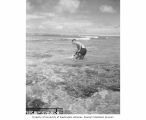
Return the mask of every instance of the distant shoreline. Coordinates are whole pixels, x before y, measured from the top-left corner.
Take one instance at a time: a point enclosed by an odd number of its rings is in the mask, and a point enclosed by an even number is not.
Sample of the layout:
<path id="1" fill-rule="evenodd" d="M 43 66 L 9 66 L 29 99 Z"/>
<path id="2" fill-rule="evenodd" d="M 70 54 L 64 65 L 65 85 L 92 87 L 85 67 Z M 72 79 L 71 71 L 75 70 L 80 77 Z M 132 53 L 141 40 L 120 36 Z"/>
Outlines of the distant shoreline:
<path id="1" fill-rule="evenodd" d="M 26 33 L 26 35 L 34 35 L 43 36 L 41 35 L 48 36 L 121 36 L 119 35 L 111 35 L 97 34 L 55 34 L 41 33 Z"/>

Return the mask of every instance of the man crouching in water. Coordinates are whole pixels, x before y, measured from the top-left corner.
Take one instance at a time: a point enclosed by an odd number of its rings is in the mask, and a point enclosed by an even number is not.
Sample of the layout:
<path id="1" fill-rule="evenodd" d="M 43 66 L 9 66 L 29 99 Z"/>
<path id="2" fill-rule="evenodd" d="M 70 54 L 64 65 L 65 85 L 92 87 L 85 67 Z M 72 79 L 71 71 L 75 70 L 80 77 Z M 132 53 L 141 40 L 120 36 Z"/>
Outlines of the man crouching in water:
<path id="1" fill-rule="evenodd" d="M 73 39 L 72 41 L 72 45 L 73 44 L 77 46 L 77 50 L 74 55 L 74 58 L 77 59 L 81 60 L 85 58 L 84 57 L 86 54 L 87 50 L 85 46 L 81 43 L 77 41 L 75 40 L 77 39 Z"/>

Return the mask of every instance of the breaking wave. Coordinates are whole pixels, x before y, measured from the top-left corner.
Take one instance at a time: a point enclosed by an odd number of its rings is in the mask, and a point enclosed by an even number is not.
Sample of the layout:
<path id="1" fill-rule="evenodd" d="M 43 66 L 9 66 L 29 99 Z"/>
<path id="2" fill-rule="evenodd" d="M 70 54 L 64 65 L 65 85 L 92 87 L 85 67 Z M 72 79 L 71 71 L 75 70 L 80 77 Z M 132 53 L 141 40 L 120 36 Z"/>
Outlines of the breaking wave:
<path id="1" fill-rule="evenodd" d="M 85 40 L 98 39 L 100 37 L 96 36 L 82 36 L 78 37 L 74 37 L 76 38 L 70 37 L 72 38 L 66 38 L 70 40 L 72 39 L 83 40 Z"/>

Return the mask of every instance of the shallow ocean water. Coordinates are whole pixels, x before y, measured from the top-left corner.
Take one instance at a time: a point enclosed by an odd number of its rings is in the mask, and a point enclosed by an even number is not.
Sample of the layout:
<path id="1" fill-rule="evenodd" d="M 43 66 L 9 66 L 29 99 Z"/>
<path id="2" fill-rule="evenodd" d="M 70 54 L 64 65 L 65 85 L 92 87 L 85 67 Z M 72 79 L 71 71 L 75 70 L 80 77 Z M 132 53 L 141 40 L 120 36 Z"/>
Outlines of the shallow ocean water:
<path id="1" fill-rule="evenodd" d="M 94 38 L 89 40 L 80 40 L 87 48 L 87 54 L 84 60 L 74 61 L 70 58 L 76 49 L 76 47 L 71 44 L 71 40 L 66 37 L 50 36 L 27 36 L 26 47 L 26 64 L 27 68 L 26 75 L 26 97 L 27 95 L 26 106 L 29 107 L 37 107 L 41 108 L 46 107 L 58 107 L 63 108 L 65 114 L 86 114 L 84 113 L 93 114 L 120 114 L 120 36 L 102 36 L 98 38 Z"/>

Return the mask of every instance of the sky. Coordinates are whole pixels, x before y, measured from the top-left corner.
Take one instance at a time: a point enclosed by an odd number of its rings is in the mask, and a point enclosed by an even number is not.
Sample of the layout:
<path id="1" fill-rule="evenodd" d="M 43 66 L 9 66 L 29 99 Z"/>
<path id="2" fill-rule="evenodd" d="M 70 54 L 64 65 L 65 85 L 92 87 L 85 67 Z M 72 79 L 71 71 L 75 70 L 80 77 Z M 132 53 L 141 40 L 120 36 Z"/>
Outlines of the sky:
<path id="1" fill-rule="evenodd" d="M 100 34 L 119 35 L 120 33 L 120 0 L 26 0 L 26 29 L 27 33 L 39 33 L 58 34 Z"/>

